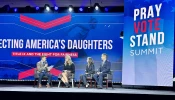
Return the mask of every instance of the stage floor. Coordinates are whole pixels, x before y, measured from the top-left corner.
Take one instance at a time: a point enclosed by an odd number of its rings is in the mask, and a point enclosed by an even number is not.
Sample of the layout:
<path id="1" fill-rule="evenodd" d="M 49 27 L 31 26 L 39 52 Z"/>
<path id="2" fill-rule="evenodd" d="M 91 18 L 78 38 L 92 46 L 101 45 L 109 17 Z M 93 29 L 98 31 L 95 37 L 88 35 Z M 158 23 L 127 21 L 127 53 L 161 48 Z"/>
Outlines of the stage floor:
<path id="1" fill-rule="evenodd" d="M 160 95 L 175 95 L 175 92 L 174 91 L 170 91 L 156 90 L 149 90 L 137 89 L 133 89 L 117 88 L 113 88 L 115 89 L 110 88 L 106 89 L 107 88 L 101 89 L 89 88 L 85 88 L 81 87 L 81 88 L 76 87 L 72 88 L 66 88 L 60 87 L 62 88 L 54 87 L 48 88 L 44 87 L 40 88 L 35 88 L 31 86 L 22 86 L 6 85 L 2 85 L 4 86 L 0 86 L 0 91 L 12 91 L 27 92 L 69 92 L 84 93 L 111 93 L 126 94 L 145 94 Z"/>

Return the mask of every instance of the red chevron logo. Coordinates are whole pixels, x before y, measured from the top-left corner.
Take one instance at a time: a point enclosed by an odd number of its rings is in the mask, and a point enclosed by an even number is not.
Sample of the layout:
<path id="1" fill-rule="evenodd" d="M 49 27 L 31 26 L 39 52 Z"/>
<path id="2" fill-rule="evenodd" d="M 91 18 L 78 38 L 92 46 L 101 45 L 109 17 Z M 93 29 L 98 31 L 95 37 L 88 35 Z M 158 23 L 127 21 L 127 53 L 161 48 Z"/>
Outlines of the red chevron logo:
<path id="1" fill-rule="evenodd" d="M 59 25 L 66 23 L 71 21 L 71 15 L 68 15 L 54 20 L 47 22 L 42 22 L 32 18 L 25 16 L 21 14 L 20 17 L 20 21 L 24 23 L 29 24 L 31 25 L 45 30 Z"/>
<path id="2" fill-rule="evenodd" d="M 30 69 L 26 71 L 22 72 L 21 71 L 18 75 L 18 79 L 20 80 L 27 77 L 32 76 L 34 76 L 34 70 L 35 68 L 31 69 Z M 55 76 L 58 76 L 61 72 L 61 71 L 54 68 L 53 67 L 50 71 L 51 74 Z"/>

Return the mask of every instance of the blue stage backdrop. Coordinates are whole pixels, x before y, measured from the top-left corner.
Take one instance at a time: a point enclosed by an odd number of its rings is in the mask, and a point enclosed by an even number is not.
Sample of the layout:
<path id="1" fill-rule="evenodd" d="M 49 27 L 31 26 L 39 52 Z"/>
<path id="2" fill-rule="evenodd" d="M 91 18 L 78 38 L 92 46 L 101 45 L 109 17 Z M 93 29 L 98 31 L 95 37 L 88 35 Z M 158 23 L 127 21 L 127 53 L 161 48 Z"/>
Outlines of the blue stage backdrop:
<path id="1" fill-rule="evenodd" d="M 124 36 L 123 57 L 122 80 L 122 84 L 125 85 L 133 85 L 154 86 L 173 86 L 173 65 L 174 43 L 174 13 L 175 11 L 174 6 L 174 2 L 175 0 L 125 0 L 125 6 L 124 11 L 125 9 L 124 18 Z"/>
<path id="2" fill-rule="evenodd" d="M 64 62 L 64 55 L 67 54 L 71 55 L 76 67 L 75 78 L 78 82 L 80 75 L 85 73 L 86 59 L 88 57 L 92 57 L 95 63 L 95 69 L 98 69 L 101 62 L 101 53 L 107 53 L 112 64 L 111 70 L 114 70 L 113 82 L 121 82 L 122 53 L 123 40 L 120 37 L 120 33 L 123 29 L 123 21 L 124 13 L 94 13 L 84 14 L 86 13 L 78 14 L 74 13 L 70 14 L 66 13 L 58 14 L 51 14 L 45 13 L 47 14 L 0 14 L 0 50 L 1 54 L 0 59 L 0 79 L 8 79 L 29 80 L 33 80 L 34 70 L 36 67 L 36 63 L 39 61 L 42 54 L 46 54 L 48 56 L 47 60 L 50 65 L 54 65 L 54 68 L 50 71 L 53 75 L 53 80 L 57 80 L 57 76 L 62 71 Z"/>

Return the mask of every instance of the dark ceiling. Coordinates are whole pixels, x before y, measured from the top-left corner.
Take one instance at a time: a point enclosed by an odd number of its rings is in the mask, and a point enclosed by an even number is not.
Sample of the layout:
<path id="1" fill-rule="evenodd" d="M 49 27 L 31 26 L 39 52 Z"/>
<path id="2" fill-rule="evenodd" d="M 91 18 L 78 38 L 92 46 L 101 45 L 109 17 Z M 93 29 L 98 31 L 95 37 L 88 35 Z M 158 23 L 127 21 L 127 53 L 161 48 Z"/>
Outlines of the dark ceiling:
<path id="1" fill-rule="evenodd" d="M 74 6 L 75 7 L 85 6 L 85 7 L 89 6 L 93 6 L 95 3 L 99 3 L 100 5 L 100 6 L 104 7 L 105 6 L 124 6 L 124 0 L 0 0 L 0 7 L 3 7 L 5 5 L 10 5 L 10 7 L 25 7 L 30 5 L 31 7 L 35 7 L 37 6 L 42 7 L 46 4 L 50 4 L 48 5 L 53 6 L 55 5 L 61 7 L 66 7 L 70 5 Z"/>

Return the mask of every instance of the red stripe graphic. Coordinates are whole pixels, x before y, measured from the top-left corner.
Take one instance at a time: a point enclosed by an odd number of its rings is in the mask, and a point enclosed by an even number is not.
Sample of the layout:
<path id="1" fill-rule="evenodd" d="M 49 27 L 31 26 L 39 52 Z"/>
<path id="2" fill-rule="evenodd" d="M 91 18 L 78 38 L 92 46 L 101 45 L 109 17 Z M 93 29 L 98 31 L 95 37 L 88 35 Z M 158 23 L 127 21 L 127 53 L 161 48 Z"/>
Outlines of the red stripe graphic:
<path id="1" fill-rule="evenodd" d="M 60 25 L 64 23 L 70 22 L 71 20 L 71 16 L 69 15 L 67 16 L 65 16 L 61 18 L 48 22 L 47 22 L 45 27 L 48 29 L 49 28 L 50 28 Z"/>
<path id="2" fill-rule="evenodd" d="M 34 68 L 23 72 L 21 72 L 18 74 L 18 78 L 19 80 L 30 76 L 34 76 Z"/>
<path id="3" fill-rule="evenodd" d="M 50 71 L 51 74 L 55 76 L 57 76 L 62 73 L 61 71 L 54 68 L 53 67 Z"/>
<path id="4" fill-rule="evenodd" d="M 34 76 L 34 70 L 35 68 L 31 69 L 30 69 L 26 71 L 22 72 L 21 71 L 18 75 L 18 79 L 20 80 L 30 76 Z M 54 68 L 53 67 L 50 71 L 51 74 L 55 76 L 59 76 L 57 75 L 61 74 L 61 71 L 58 70 Z"/>
<path id="5" fill-rule="evenodd" d="M 45 25 L 45 23 L 39 21 L 28 17 L 23 15 L 20 15 L 20 21 L 34 26 L 40 28 L 44 29 Z"/>
<path id="6" fill-rule="evenodd" d="M 46 22 L 42 22 L 32 18 L 22 15 L 20 15 L 20 21 L 26 23 L 26 24 L 30 24 L 31 25 L 45 30 L 59 25 L 66 23 L 71 21 L 71 15 L 68 15 L 57 19 L 44 23 Z"/>

